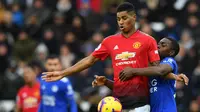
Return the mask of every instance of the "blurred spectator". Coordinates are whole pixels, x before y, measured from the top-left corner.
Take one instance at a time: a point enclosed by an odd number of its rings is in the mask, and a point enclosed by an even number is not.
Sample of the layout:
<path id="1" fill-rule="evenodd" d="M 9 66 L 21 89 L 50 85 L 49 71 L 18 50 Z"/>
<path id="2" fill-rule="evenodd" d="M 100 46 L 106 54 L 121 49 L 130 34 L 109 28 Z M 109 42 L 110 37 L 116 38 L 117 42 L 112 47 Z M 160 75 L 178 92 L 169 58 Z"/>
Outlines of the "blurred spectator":
<path id="1" fill-rule="evenodd" d="M 7 48 L 7 52 L 9 56 L 10 55 L 12 50 L 11 51 L 11 47 L 13 43 L 12 42 L 11 43 L 9 38 L 4 32 L 0 31 L 0 44 L 4 44 Z"/>
<path id="2" fill-rule="evenodd" d="M 45 63 L 45 61 L 48 55 L 48 51 L 49 53 L 47 46 L 43 43 L 39 43 L 41 44 L 38 44 L 35 50 L 35 59 L 40 62 L 40 64 L 44 65 Z"/>
<path id="3" fill-rule="evenodd" d="M 64 44 L 62 46 L 61 44 L 60 51 L 60 57 L 61 63 L 64 69 L 69 68 L 67 67 L 71 67 L 71 66 L 75 60 L 76 57 L 75 56 L 70 50 L 68 46 Z"/>
<path id="4" fill-rule="evenodd" d="M 86 25 L 84 19 L 80 16 L 76 15 L 76 17 L 75 15 L 72 22 L 72 26 L 71 31 L 73 31 L 76 36 L 78 40 L 82 40 L 83 41 L 88 39 L 87 30 Z"/>
<path id="5" fill-rule="evenodd" d="M 5 9 L 4 5 L 0 2 L 0 24 L 3 22 L 4 18 Z"/>
<path id="6" fill-rule="evenodd" d="M 18 27 L 22 27 L 24 24 L 24 17 L 23 13 L 20 9 L 20 8 L 19 4 L 15 4 L 13 5 L 12 6 L 12 19 L 13 23 L 17 25 Z"/>
<path id="7" fill-rule="evenodd" d="M 187 19 L 190 17 L 188 16 L 195 15 L 198 17 L 200 16 L 200 10 L 199 5 L 196 0 L 187 0 L 189 1 L 186 5 L 184 11 L 183 9 L 181 17 L 179 17 L 180 18 L 180 22 L 184 25 L 186 25 L 187 21 Z M 181 18 L 183 17 L 184 15 L 184 18 Z"/>
<path id="8" fill-rule="evenodd" d="M 39 21 L 36 15 L 31 15 L 29 18 L 27 24 L 26 22 L 26 27 L 25 27 L 27 32 L 29 35 L 30 36 L 35 40 L 40 41 L 41 41 L 41 34 L 40 36 L 41 32 L 41 24 L 40 26 Z"/>
<path id="9" fill-rule="evenodd" d="M 193 75 L 191 79 L 193 91 L 195 96 L 200 96 L 200 88 L 199 87 L 200 83 L 199 79 L 200 81 L 200 60 L 197 66 L 194 70 Z"/>
<path id="10" fill-rule="evenodd" d="M 54 33 L 55 39 L 59 41 L 59 43 L 62 43 L 64 35 L 65 35 L 65 32 L 69 30 L 70 26 L 65 23 L 66 21 L 65 20 L 65 16 L 62 14 L 64 13 L 56 12 L 53 19 L 53 24 L 52 24 L 49 26 L 52 30 Z"/>
<path id="11" fill-rule="evenodd" d="M 22 77 L 17 74 L 17 66 L 16 62 L 12 61 L 11 62 L 8 67 L 6 71 L 5 70 L 5 74 L 4 76 L 1 80 L 1 84 L 2 83 L 0 90 L 1 88 L 0 93 L 0 99 L 6 100 L 10 99 L 8 100 L 15 100 L 15 98 L 17 94 L 17 92 L 20 88 L 21 87 L 23 86 L 24 82 Z"/>
<path id="12" fill-rule="evenodd" d="M 165 25 L 166 25 L 165 29 L 161 32 L 161 34 L 162 32 L 161 37 L 166 37 L 167 36 L 173 38 L 178 41 L 180 40 L 181 27 L 180 27 L 178 22 L 177 21 L 175 17 L 170 14 L 166 16 L 164 20 Z"/>
<path id="13" fill-rule="evenodd" d="M 85 43 L 82 48 L 84 49 L 82 49 L 85 54 L 85 56 L 87 56 L 91 54 L 95 49 L 96 47 L 97 49 L 97 47 L 101 42 L 104 38 L 102 34 L 99 32 L 97 32 L 93 34 L 91 40 Z"/>
<path id="14" fill-rule="evenodd" d="M 27 31 L 23 31 L 23 29 L 19 34 L 18 39 L 14 45 L 13 48 L 14 52 L 13 50 L 13 55 L 15 59 L 19 62 L 20 61 L 22 61 L 26 63 L 32 60 L 33 59 L 33 55 L 36 47 L 36 42 L 32 39 L 30 38 L 26 32 Z"/>
<path id="15" fill-rule="evenodd" d="M 0 75 L 4 74 L 4 73 L 8 66 L 9 62 L 8 59 L 9 61 L 8 53 L 8 49 L 6 45 L 4 44 L 0 44 L 0 64 L 1 62 L 0 69 Z"/>
<path id="16" fill-rule="evenodd" d="M 9 34 L 10 34 L 10 32 L 16 41 L 16 36 L 17 36 L 20 30 L 18 26 L 15 24 L 14 24 L 12 19 L 13 17 L 12 18 L 12 13 L 8 11 L 7 10 L 4 14 L 4 19 L 2 24 L 0 25 L 0 29 Z"/>
<path id="17" fill-rule="evenodd" d="M 193 39 L 191 36 L 192 36 L 190 32 L 186 30 L 185 29 L 182 33 L 180 43 L 181 49 L 177 57 L 177 61 L 181 63 L 180 68 L 181 66 L 182 70 L 181 72 L 187 73 L 185 74 L 190 78 L 192 75 L 193 71 L 197 65 L 199 63 L 195 60 L 199 60 L 198 59 L 197 49 Z"/>
<path id="18" fill-rule="evenodd" d="M 150 35 L 155 38 L 158 43 L 161 38 L 158 37 L 151 27 L 150 24 L 146 23 L 141 26 L 141 31 L 142 31 Z"/>
<path id="19" fill-rule="evenodd" d="M 48 48 L 49 54 L 50 55 L 55 54 L 59 54 L 59 44 L 58 40 L 56 40 L 54 33 L 51 29 L 46 29 L 44 32 L 43 37 L 43 41 L 47 48 Z"/>
<path id="20" fill-rule="evenodd" d="M 58 0 L 56 7 L 57 7 L 58 12 L 62 13 L 63 15 L 64 13 L 65 19 L 64 17 L 65 22 L 67 25 L 71 25 L 72 24 L 72 20 L 74 17 L 74 16 L 76 13 L 72 8 L 71 0 Z"/>
<path id="21" fill-rule="evenodd" d="M 200 109 L 199 105 L 197 101 L 193 100 L 190 104 L 189 112 L 199 112 L 200 110 Z"/>
<path id="22" fill-rule="evenodd" d="M 108 10 L 105 14 L 104 17 L 103 22 L 100 27 L 100 31 L 102 32 L 105 37 L 109 35 L 111 35 L 115 33 L 116 33 L 116 32 L 118 28 L 116 18 L 116 12 L 117 4 L 111 4 L 111 5 Z"/>
<path id="23" fill-rule="evenodd" d="M 198 42 L 200 42 L 199 36 L 200 38 L 200 31 L 199 33 L 200 29 L 200 23 L 198 18 L 196 17 L 198 16 L 192 15 L 188 17 L 188 29 L 191 31 L 193 39 Z"/>
<path id="24" fill-rule="evenodd" d="M 81 51 L 81 47 L 80 49 L 81 45 L 80 47 L 80 42 L 77 38 L 75 34 L 71 31 L 70 31 L 66 33 L 64 37 L 64 44 L 67 44 L 69 47 L 72 53 L 73 53 L 78 57 L 76 58 L 80 58 L 84 55 L 83 54 Z"/>
<path id="25" fill-rule="evenodd" d="M 45 8 L 43 1 L 44 0 L 35 0 L 33 6 L 34 7 L 28 8 L 25 12 L 25 21 L 26 25 L 28 23 L 30 19 L 29 18 L 33 16 L 33 15 L 37 17 L 38 22 L 40 25 L 45 22 L 46 22 L 50 15 L 50 13 L 49 9 Z"/>
<path id="26" fill-rule="evenodd" d="M 86 27 L 88 31 L 87 30 L 88 34 L 88 38 L 89 37 L 98 29 L 99 29 L 101 22 L 102 24 L 103 19 L 103 15 L 99 13 L 93 12 L 95 11 L 89 11 L 91 12 L 87 15 L 89 16 L 84 17 L 86 23 Z"/>

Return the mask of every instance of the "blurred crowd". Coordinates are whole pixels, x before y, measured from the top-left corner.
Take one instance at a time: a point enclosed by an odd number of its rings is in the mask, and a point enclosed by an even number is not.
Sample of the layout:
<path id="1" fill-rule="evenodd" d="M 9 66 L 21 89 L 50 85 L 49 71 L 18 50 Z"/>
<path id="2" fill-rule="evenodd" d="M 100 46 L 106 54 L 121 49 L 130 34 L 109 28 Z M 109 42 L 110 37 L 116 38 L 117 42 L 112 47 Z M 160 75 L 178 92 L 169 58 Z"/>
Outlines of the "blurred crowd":
<path id="1" fill-rule="evenodd" d="M 58 55 L 61 60 L 63 68 L 67 68 L 92 52 L 105 37 L 119 32 L 116 19 L 116 7 L 122 2 L 127 1 L 133 4 L 137 11 L 137 28 L 146 33 L 154 37 L 158 41 L 166 36 L 176 39 L 180 44 L 180 51 L 176 59 L 179 65 L 179 73 L 184 73 L 190 78 L 190 85 L 185 87 L 183 83 L 176 83 L 177 91 L 176 97 L 178 112 L 200 112 L 200 58 L 199 60 L 200 52 L 200 0 L 0 0 L 0 112 L 4 112 L 3 109 L 12 108 L 12 101 L 15 101 L 16 95 L 20 87 L 24 86 L 23 73 L 23 68 L 26 63 L 33 61 L 38 64 L 37 68 L 38 74 L 45 71 L 44 66 L 46 57 L 53 54 Z M 91 83 L 94 78 L 94 75 L 103 75 L 111 79 L 113 74 L 111 60 L 103 62 L 100 61 L 90 68 L 68 78 L 72 81 L 73 88 L 76 92 L 76 100 L 79 106 L 80 110 L 85 112 L 95 110 L 98 103 L 101 98 L 112 93 L 107 87 L 92 88 Z M 11 106 L 4 106 L 8 104 Z"/>

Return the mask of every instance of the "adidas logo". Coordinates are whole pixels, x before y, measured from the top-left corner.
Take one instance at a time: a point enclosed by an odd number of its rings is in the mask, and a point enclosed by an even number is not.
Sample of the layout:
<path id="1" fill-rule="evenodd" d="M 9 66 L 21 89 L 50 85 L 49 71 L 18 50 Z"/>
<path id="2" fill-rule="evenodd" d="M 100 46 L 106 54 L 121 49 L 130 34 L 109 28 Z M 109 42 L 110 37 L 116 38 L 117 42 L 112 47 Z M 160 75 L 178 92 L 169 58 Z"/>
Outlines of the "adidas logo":
<path id="1" fill-rule="evenodd" d="M 117 44 L 114 48 L 114 50 L 120 49 L 119 48 Z"/>

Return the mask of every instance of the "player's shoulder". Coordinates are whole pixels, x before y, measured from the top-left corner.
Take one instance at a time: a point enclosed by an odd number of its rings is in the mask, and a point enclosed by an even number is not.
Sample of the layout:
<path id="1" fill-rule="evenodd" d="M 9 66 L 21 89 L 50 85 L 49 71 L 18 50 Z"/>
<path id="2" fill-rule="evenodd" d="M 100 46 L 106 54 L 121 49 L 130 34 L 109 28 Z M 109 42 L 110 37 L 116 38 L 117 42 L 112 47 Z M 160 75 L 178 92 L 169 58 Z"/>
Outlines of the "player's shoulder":
<path id="1" fill-rule="evenodd" d="M 106 37 L 106 39 L 105 37 L 103 41 L 113 41 L 113 39 L 118 38 L 122 35 L 119 33 L 114 34 Z"/>
<path id="2" fill-rule="evenodd" d="M 65 83 L 70 83 L 69 79 L 67 77 L 63 77 L 65 78 L 60 79 L 60 82 Z"/>
<path id="3" fill-rule="evenodd" d="M 166 57 L 161 61 L 163 62 L 176 63 L 175 59 L 172 57 Z"/>
<path id="4" fill-rule="evenodd" d="M 18 91 L 18 95 L 20 95 L 27 90 L 27 86 L 25 85 L 21 87 Z"/>

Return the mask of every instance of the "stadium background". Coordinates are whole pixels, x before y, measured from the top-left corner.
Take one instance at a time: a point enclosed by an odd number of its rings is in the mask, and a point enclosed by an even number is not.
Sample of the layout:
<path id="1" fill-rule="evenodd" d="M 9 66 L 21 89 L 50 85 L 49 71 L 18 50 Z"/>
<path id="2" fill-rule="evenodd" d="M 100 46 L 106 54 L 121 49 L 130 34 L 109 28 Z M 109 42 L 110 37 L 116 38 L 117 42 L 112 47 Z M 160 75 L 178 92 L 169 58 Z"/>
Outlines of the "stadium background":
<path id="1" fill-rule="evenodd" d="M 0 0 L 0 112 L 10 112 L 5 110 L 11 110 L 14 106 L 16 94 L 19 88 L 24 84 L 22 74 L 23 76 L 23 69 L 24 64 L 32 60 L 38 63 L 38 73 L 42 71 L 44 62 L 46 56 L 53 54 L 59 55 L 62 61 L 64 68 L 68 67 L 93 51 L 102 40 L 107 36 L 118 32 L 118 29 L 116 21 L 116 6 L 123 1 L 127 1 L 132 3 L 135 5 L 137 12 L 137 28 L 153 36 L 157 41 L 166 36 L 174 38 L 179 42 L 181 47 L 180 52 L 176 58 L 179 65 L 179 72 L 184 73 L 190 78 L 190 84 L 186 87 L 181 83 L 177 83 L 177 92 L 176 97 L 178 112 L 199 112 L 200 98 L 200 63 L 199 59 L 200 37 L 200 0 L 70 0 Z M 95 74 L 100 75 L 104 75 L 109 78 L 112 78 L 113 73 L 110 60 L 97 63 L 92 67 L 74 76 L 69 77 L 76 92 L 76 98 L 79 105 L 80 111 L 89 111 L 94 112 L 97 104 L 102 97 L 110 94 L 110 92 L 106 87 L 94 88 L 90 87 Z"/>

